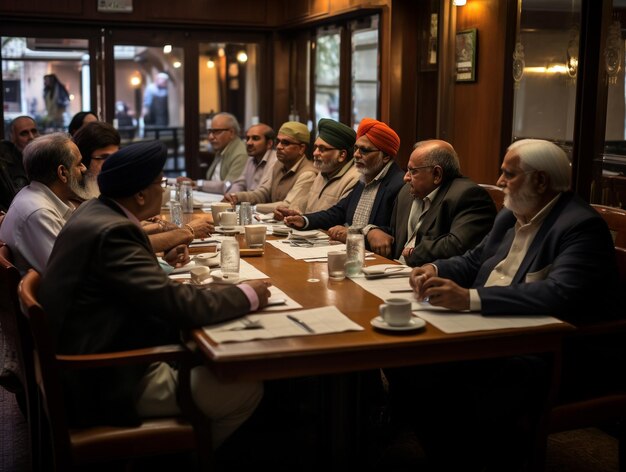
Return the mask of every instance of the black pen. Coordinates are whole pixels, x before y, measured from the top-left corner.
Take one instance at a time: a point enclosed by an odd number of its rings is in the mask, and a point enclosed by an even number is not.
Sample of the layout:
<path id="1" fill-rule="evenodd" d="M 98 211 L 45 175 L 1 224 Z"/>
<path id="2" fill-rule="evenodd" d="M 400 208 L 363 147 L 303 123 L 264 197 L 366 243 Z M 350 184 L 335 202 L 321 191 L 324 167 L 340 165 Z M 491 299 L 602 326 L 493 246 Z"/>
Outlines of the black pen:
<path id="1" fill-rule="evenodd" d="M 288 319 L 292 321 L 297 324 L 308 332 L 310 333 L 314 333 L 315 331 L 307 324 L 303 321 L 291 315 L 286 315 Z"/>

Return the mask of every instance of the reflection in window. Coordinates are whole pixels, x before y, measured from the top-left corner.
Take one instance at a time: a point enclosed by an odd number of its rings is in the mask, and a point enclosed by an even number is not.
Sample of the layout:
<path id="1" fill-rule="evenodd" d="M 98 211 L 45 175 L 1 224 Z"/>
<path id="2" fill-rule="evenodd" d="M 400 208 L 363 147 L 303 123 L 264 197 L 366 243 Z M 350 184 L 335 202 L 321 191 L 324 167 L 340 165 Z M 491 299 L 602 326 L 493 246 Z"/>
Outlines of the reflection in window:
<path id="1" fill-rule="evenodd" d="M 520 79 L 518 71 L 514 100 L 513 140 L 530 137 L 545 139 L 571 145 L 572 141 L 576 98 L 576 71 L 578 43 L 581 4 L 580 0 L 572 0 L 558 9 L 554 3 L 549 11 L 544 10 L 545 2 L 533 0 L 523 3 L 520 22 L 519 41 L 523 47 L 524 57 L 524 66 Z"/>
<path id="2" fill-rule="evenodd" d="M 168 146 L 168 159 L 165 166 L 166 173 L 180 174 L 184 169 L 184 85 L 183 48 L 167 45 L 160 47 L 151 47 L 139 45 L 114 45 L 115 81 L 115 118 L 114 124 L 120 133 L 123 145 L 141 139 L 160 139 Z"/>
<path id="3" fill-rule="evenodd" d="M 4 116 L 6 137 L 6 125 L 13 119 L 21 115 L 28 115 L 34 118 L 42 133 L 67 130 L 67 126 L 75 113 L 90 109 L 90 96 L 84 92 L 89 90 L 89 68 L 88 39 L 2 37 L 2 75 L 4 90 Z M 44 76 L 53 76 L 57 79 L 49 79 L 50 86 L 47 101 L 44 92 Z"/>
<path id="4" fill-rule="evenodd" d="M 352 41 L 352 103 L 351 124 L 356 128 L 363 117 L 377 117 L 378 93 L 378 15 L 352 22 L 350 26 Z"/>
<path id="5" fill-rule="evenodd" d="M 339 29 L 319 29 L 316 46 L 315 97 L 315 118 L 317 122 L 322 118 L 329 118 L 339 121 L 340 86 L 339 82 L 340 76 L 340 48 L 341 40 Z"/>

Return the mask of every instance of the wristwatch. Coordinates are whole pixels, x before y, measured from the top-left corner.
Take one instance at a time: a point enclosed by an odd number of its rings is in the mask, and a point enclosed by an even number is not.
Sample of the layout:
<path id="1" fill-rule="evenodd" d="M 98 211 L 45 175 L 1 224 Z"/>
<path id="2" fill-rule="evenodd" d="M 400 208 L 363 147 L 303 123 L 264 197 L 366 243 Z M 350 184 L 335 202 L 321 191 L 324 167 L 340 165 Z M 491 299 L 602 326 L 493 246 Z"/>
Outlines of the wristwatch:
<path id="1" fill-rule="evenodd" d="M 197 179 L 196 184 L 197 188 L 202 189 L 204 185 L 204 179 Z"/>
<path id="2" fill-rule="evenodd" d="M 224 181 L 224 193 L 228 192 L 228 191 L 232 186 L 232 182 L 227 180 L 228 181 Z"/>

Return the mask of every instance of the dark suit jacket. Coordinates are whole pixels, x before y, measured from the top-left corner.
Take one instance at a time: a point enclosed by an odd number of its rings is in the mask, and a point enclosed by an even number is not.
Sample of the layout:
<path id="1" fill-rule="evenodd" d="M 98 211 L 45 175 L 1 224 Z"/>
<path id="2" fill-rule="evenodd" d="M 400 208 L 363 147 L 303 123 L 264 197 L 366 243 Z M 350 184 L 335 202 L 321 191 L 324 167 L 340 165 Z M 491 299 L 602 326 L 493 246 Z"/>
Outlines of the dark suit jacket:
<path id="1" fill-rule="evenodd" d="M 102 197 L 85 202 L 79 207 L 59 234 L 43 276 L 39 296 L 48 315 L 57 344 L 57 352 L 64 354 L 83 354 L 132 349 L 179 342 L 179 330 L 193 328 L 234 318 L 249 312 L 249 301 L 242 291 L 235 287 L 210 292 L 170 280 L 159 266 L 145 232 L 126 217 L 120 207 L 110 200 Z M 66 402 L 73 424 L 115 424 L 136 422 L 135 402 L 137 385 L 147 366 L 130 366 L 76 372 L 64 379 Z"/>
<path id="2" fill-rule="evenodd" d="M 383 179 L 382 179 L 369 217 L 368 224 L 374 224 L 390 234 L 390 221 L 395 199 L 403 183 L 404 172 L 394 161 Z M 308 229 L 327 229 L 337 225 L 352 224 L 354 213 L 363 192 L 365 185 L 360 180 L 351 193 L 329 209 L 304 215 L 309 219 Z"/>
<path id="3" fill-rule="evenodd" d="M 28 185 L 29 181 L 23 166 L 22 154 L 11 141 L 2 141 L 0 144 L 0 210 L 7 211 L 14 197 L 24 186 Z"/>
<path id="4" fill-rule="evenodd" d="M 516 218 L 510 210 L 502 209 L 497 216 L 492 230 L 477 247 L 461 256 L 435 261 L 441 277 L 452 279 L 461 286 L 477 288 L 481 301 L 483 314 L 544 314 L 572 320 L 579 314 L 583 317 L 602 317 L 623 316 L 616 308 L 616 299 L 618 275 L 613 241 L 605 221 L 596 211 L 580 198 L 569 192 L 562 195 L 547 216 L 533 241 L 510 286 L 483 287 L 493 268 L 506 257 L 513 241 Z"/>
<path id="5" fill-rule="evenodd" d="M 485 190 L 467 178 L 456 178 L 442 184 L 422 222 L 416 236 L 414 251 L 406 260 L 407 264 L 414 267 L 439 259 L 459 255 L 477 245 L 491 229 L 497 211 L 492 199 Z M 408 238 L 407 223 L 414 198 L 410 193 L 410 187 L 407 183 L 399 192 L 393 211 L 391 222 L 394 239 L 392 254 L 394 258 L 399 258 Z"/>

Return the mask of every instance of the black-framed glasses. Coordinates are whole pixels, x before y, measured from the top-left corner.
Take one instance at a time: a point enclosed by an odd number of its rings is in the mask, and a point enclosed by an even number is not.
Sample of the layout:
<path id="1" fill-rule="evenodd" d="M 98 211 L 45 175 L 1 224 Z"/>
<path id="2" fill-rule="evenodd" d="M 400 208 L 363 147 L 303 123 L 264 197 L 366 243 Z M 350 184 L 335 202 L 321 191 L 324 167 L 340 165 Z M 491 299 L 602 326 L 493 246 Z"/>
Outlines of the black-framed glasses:
<path id="1" fill-rule="evenodd" d="M 335 150 L 339 150 L 337 148 L 324 146 L 325 145 L 314 145 L 313 148 L 313 152 L 317 151 L 315 150 L 319 151 L 320 154 L 324 154 L 324 153 Z"/>
<path id="2" fill-rule="evenodd" d="M 276 141 L 277 145 L 279 144 L 283 146 L 283 147 L 287 147 L 291 145 L 297 145 L 301 144 L 297 142 L 292 142 L 288 140 L 285 139 L 281 139 Z"/>
<path id="3" fill-rule="evenodd" d="M 210 136 L 210 134 L 217 135 L 225 131 L 227 131 L 231 128 L 211 128 L 207 130 L 207 132 Z"/>
<path id="4" fill-rule="evenodd" d="M 355 145 L 353 151 L 356 154 L 358 152 L 363 156 L 374 152 L 378 152 L 379 150 L 380 149 L 372 148 L 367 148 L 363 146 L 361 146 Z"/>
<path id="5" fill-rule="evenodd" d="M 421 169 L 434 167 L 434 165 L 426 165 L 422 166 L 412 167 L 407 167 L 407 172 L 412 176 L 414 176 L 418 174 Z"/>

